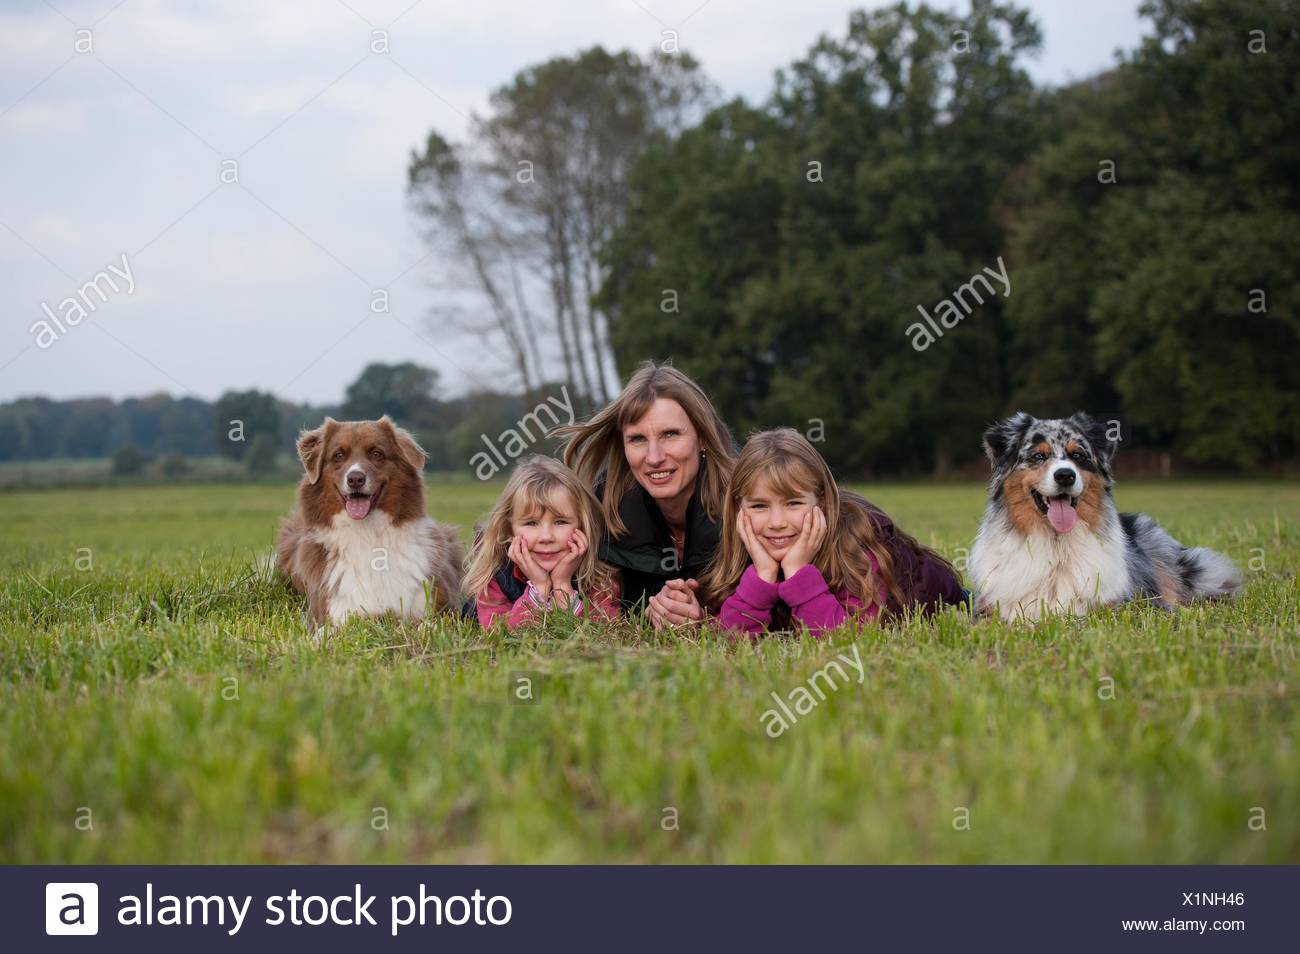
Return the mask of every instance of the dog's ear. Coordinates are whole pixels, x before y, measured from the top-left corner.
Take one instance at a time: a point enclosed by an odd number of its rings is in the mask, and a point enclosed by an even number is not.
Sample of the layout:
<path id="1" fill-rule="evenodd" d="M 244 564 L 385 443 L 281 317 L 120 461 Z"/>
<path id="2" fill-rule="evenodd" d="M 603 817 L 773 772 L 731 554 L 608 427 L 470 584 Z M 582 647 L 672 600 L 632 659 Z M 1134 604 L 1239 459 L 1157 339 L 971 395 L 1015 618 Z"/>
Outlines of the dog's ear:
<path id="1" fill-rule="evenodd" d="M 1103 470 L 1108 473 L 1111 460 L 1118 448 L 1118 440 L 1110 437 L 1111 424 L 1118 425 L 1118 422 L 1108 422 L 1096 420 L 1082 410 L 1071 415 L 1068 422 L 1078 429 L 1086 438 Z"/>
<path id="2" fill-rule="evenodd" d="M 301 431 L 297 441 L 297 453 L 306 473 L 313 485 L 320 479 L 325 457 L 326 438 L 338 423 L 332 418 L 327 416 L 323 424 L 316 429 Z"/>
<path id="3" fill-rule="evenodd" d="M 396 425 L 388 415 L 384 415 L 378 423 L 390 431 L 402 457 L 414 470 L 417 474 L 422 472 L 428 456 L 409 431 Z"/>
<path id="4" fill-rule="evenodd" d="M 991 463 L 996 469 L 1009 452 L 1016 452 L 1028 429 L 1036 419 L 1028 413 L 1021 411 L 988 429 L 983 436 L 983 447 Z"/>

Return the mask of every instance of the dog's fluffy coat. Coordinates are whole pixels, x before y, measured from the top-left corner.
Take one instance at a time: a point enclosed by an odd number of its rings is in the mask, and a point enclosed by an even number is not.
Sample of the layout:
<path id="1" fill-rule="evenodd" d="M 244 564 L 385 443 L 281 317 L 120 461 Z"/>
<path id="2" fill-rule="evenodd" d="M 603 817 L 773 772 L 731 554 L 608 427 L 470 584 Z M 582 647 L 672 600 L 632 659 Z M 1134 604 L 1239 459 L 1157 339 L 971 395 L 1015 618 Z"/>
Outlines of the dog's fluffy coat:
<path id="1" fill-rule="evenodd" d="M 1039 420 L 1022 411 L 985 432 L 984 446 L 993 468 L 988 506 L 969 559 L 977 613 L 997 613 L 1004 618 L 1037 618 L 1046 613 L 1083 614 L 1095 608 L 1142 598 L 1168 608 L 1199 600 L 1231 597 L 1241 583 L 1238 570 L 1225 556 L 1207 549 L 1185 547 L 1144 514 L 1118 513 L 1112 497 L 1111 460 L 1117 444 L 1108 438 L 1105 426 L 1081 413 L 1066 419 Z"/>
<path id="2" fill-rule="evenodd" d="M 433 611 L 457 606 L 464 552 L 453 528 L 435 522 L 426 514 L 422 470 L 427 457 L 411 435 L 386 416 L 377 421 L 340 422 L 327 417 L 321 427 L 301 433 L 296 446 L 305 472 L 298 489 L 296 509 L 281 524 L 277 544 L 278 565 L 295 588 L 307 597 L 308 618 L 317 626 L 339 623 L 350 614 L 373 615 L 388 613 L 417 618 Z"/>

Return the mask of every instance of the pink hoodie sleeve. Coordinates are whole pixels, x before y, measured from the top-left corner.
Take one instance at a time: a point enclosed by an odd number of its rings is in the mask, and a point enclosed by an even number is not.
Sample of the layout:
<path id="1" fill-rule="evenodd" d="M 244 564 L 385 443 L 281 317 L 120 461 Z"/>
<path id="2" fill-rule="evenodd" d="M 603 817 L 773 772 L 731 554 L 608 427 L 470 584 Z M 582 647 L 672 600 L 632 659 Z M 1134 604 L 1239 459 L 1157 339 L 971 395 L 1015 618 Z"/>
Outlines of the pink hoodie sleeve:
<path id="1" fill-rule="evenodd" d="M 535 588 L 529 583 L 523 594 L 511 606 L 495 579 L 476 597 L 476 609 L 480 624 L 485 628 L 490 627 L 494 621 L 503 616 L 506 617 L 507 627 L 511 629 L 532 621 L 539 604 Z"/>
<path id="2" fill-rule="evenodd" d="M 596 592 L 590 599 L 584 599 L 578 606 L 575 614 L 581 617 L 598 619 L 603 618 L 612 620 L 618 618 L 621 612 L 621 585 L 617 577 L 612 582 L 609 589 Z M 587 610 L 590 603 L 590 611 Z"/>
<path id="3" fill-rule="evenodd" d="M 801 568 L 789 579 L 781 581 L 777 586 L 780 599 L 790 606 L 793 621 L 804 624 L 815 637 L 819 637 L 827 630 L 837 628 L 852 616 L 863 621 L 874 619 L 878 613 L 878 606 L 874 603 L 864 609 L 862 600 L 846 591 L 833 595 L 821 572 L 811 563 Z M 879 581 L 879 566 L 873 555 L 868 553 L 876 580 Z"/>
<path id="4" fill-rule="evenodd" d="M 778 599 L 778 584 L 763 581 L 752 564 L 742 574 L 736 591 L 723 602 L 718 615 L 719 626 L 728 630 L 740 630 L 754 637 L 764 632 L 770 623 L 772 610 Z"/>

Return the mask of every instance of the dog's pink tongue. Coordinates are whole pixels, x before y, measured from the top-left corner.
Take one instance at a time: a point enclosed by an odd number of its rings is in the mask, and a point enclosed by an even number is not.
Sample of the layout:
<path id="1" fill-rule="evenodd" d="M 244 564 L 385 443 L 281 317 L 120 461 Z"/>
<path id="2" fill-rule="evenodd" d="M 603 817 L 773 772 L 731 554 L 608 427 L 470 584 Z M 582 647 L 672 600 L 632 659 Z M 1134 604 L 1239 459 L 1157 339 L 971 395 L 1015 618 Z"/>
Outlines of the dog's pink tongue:
<path id="1" fill-rule="evenodd" d="M 1076 523 L 1077 513 L 1065 496 L 1050 500 L 1047 516 L 1054 529 L 1060 533 L 1068 533 Z"/>
<path id="2" fill-rule="evenodd" d="M 350 518 L 358 520 L 365 518 L 368 514 L 370 510 L 372 497 L 349 497 L 345 499 L 345 508 Z"/>

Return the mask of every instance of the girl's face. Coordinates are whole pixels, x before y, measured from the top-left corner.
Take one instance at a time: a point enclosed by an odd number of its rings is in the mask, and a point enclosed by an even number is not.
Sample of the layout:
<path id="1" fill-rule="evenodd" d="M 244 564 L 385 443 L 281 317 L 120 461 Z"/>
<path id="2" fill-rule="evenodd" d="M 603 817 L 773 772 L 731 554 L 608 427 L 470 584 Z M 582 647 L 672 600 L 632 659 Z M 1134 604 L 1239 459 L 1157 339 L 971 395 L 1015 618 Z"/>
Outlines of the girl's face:
<path id="1" fill-rule="evenodd" d="M 741 514 L 748 514 L 751 526 L 769 555 L 778 562 L 789 552 L 809 514 L 821 501 L 812 491 L 805 491 L 795 496 L 779 496 L 765 478 L 758 478 L 740 501 Z"/>
<path id="2" fill-rule="evenodd" d="M 658 398 L 640 419 L 624 428 L 623 439 L 626 459 L 635 478 L 657 501 L 688 500 L 694 488 L 700 465 L 700 442 L 689 417 L 678 402 L 669 398 Z"/>
<path id="3" fill-rule="evenodd" d="M 574 531 L 578 528 L 577 510 L 568 491 L 558 487 L 551 494 L 548 507 L 540 513 L 520 513 L 516 508 L 512 508 L 511 535 L 522 537 L 525 545 L 539 565 L 548 572 L 556 566 L 566 553 Z"/>

